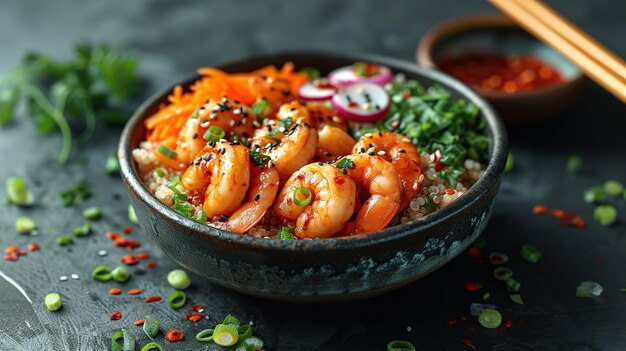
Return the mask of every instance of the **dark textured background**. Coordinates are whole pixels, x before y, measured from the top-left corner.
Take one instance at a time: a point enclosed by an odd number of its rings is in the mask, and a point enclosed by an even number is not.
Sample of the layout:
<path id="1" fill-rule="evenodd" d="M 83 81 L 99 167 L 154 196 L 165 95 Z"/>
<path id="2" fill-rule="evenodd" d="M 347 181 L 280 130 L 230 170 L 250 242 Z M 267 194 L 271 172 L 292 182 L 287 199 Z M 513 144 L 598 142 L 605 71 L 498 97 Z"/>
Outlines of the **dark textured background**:
<path id="1" fill-rule="evenodd" d="M 183 312 L 171 310 L 166 303 L 144 304 L 138 297 L 107 295 L 105 291 L 116 284 L 94 282 L 88 274 L 96 264 L 116 265 L 124 251 L 113 247 L 102 235 L 108 229 L 120 230 L 127 224 L 125 191 L 120 179 L 102 174 L 105 155 L 115 151 L 120 128 L 101 125 L 91 142 L 74 153 L 74 159 L 86 159 L 61 168 L 55 161 L 61 138 L 39 136 L 24 114 L 9 126 L 0 129 L 0 182 L 13 175 L 25 176 L 39 200 L 30 211 L 2 205 L 0 212 L 0 247 L 38 241 L 43 250 L 23 257 L 17 262 L 0 261 L 0 271 L 16 281 L 33 301 L 32 305 L 4 279 L 0 279 L 0 350 L 107 350 L 113 330 L 125 326 L 136 332 L 142 345 L 147 340 L 131 322 L 148 312 L 160 318 L 164 329 L 180 327 L 188 334 L 186 343 L 171 344 L 158 337 L 167 350 L 203 350 L 220 348 L 191 341 L 196 332 L 232 313 L 253 323 L 270 350 L 383 350 L 388 339 L 409 339 L 421 350 L 468 350 L 458 339 L 471 338 L 479 350 L 626 350 L 626 295 L 618 290 L 626 285 L 626 208 L 622 200 L 618 207 L 620 220 L 613 228 L 602 228 L 591 220 L 593 209 L 582 202 L 581 193 L 584 188 L 614 177 L 626 183 L 625 106 L 591 83 L 583 99 L 571 110 L 544 123 L 510 129 L 511 147 L 518 163 L 515 172 L 505 175 L 491 223 L 486 229 L 487 251 L 503 251 L 512 257 L 511 266 L 522 283 L 523 307 L 511 303 L 502 285 L 490 278 L 491 267 L 476 264 L 466 253 L 432 275 L 408 287 L 382 297 L 354 303 L 325 306 L 284 305 L 241 296 L 192 277 L 191 303 L 205 305 L 210 320 L 194 324 L 184 320 Z M 258 53 L 283 50 L 312 49 L 371 52 L 412 60 L 418 40 L 430 26 L 450 17 L 492 9 L 483 1 L 211 1 L 41 1 L 3 1 L 0 5 L 0 73 L 14 67 L 25 52 L 34 49 L 63 57 L 78 40 L 102 41 L 141 58 L 141 70 L 149 80 L 144 95 L 148 95 L 205 65 L 212 65 Z M 620 55 L 626 57 L 625 3 L 609 0 L 570 0 L 549 2 Z M 82 222 L 78 209 L 61 208 L 56 197 L 61 190 L 84 178 L 94 186 L 94 196 L 85 204 L 102 206 L 104 214 L 91 237 L 77 239 L 74 245 L 61 249 L 53 240 Z M 484 291 L 491 293 L 490 303 L 497 304 L 505 319 L 515 322 L 515 327 L 505 331 L 483 329 L 474 322 L 460 322 L 451 327 L 444 322 L 467 314 L 470 302 L 480 302 Z M 144 241 L 143 247 L 160 265 L 144 275 L 135 274 L 122 290 L 139 287 L 147 294 L 167 295 L 170 291 L 164 275 L 176 266 L 136 232 L 133 236 Z M 584 231 L 555 225 L 553 219 L 532 216 L 531 209 L 537 202 L 582 213 L 591 223 Z M 543 249 L 546 272 L 538 272 L 538 266 L 519 261 L 518 250 L 522 243 L 531 243 Z M 16 217 L 30 215 L 41 227 L 41 236 L 33 238 L 18 236 L 13 228 Z M 575 287 L 583 280 L 596 280 L 606 288 L 601 298 L 583 299 L 575 297 Z M 47 312 L 42 299 L 51 290 L 61 293 L 65 307 L 58 313 Z M 576 176 L 565 172 L 565 160 L 574 152 L 584 157 L 584 170 Z M 472 293 L 463 290 L 466 281 L 480 281 L 486 290 Z M 109 321 L 108 315 L 118 309 L 125 315 L 121 321 Z M 78 273 L 81 280 L 60 282 L 58 277 Z M 110 251 L 106 258 L 97 257 L 100 248 Z"/>

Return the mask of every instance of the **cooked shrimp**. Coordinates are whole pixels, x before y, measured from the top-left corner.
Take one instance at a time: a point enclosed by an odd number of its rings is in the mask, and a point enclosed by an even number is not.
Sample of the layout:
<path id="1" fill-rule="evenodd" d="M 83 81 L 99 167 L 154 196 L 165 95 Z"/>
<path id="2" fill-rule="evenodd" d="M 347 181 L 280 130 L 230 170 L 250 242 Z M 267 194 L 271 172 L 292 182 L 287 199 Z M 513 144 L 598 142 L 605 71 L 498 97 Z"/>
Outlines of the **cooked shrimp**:
<path id="1" fill-rule="evenodd" d="M 260 221 L 274 202 L 278 191 L 279 183 L 279 178 L 278 173 L 274 167 L 252 165 L 250 172 L 250 184 L 245 201 L 239 209 L 234 212 L 226 222 L 216 222 L 211 225 L 237 233 L 245 233 Z"/>
<path id="2" fill-rule="evenodd" d="M 377 155 L 381 156 L 392 163 L 402 181 L 404 189 L 404 197 L 402 201 L 401 209 L 405 207 L 416 194 L 419 190 L 423 179 L 421 175 L 421 162 L 420 153 L 412 142 L 405 135 L 389 132 L 380 132 L 368 133 L 353 147 L 352 154 L 366 153 L 370 155 Z"/>
<path id="3" fill-rule="evenodd" d="M 347 124 L 345 120 L 337 115 L 334 111 L 330 109 L 322 103 L 309 103 L 305 106 L 308 109 L 311 122 L 316 128 L 321 129 L 326 125 L 329 125 L 337 127 L 347 132 L 348 130 Z"/>
<path id="4" fill-rule="evenodd" d="M 255 138 L 250 142 L 251 148 L 259 151 L 269 156 L 272 160 L 279 174 L 281 180 L 285 180 L 293 174 L 297 169 L 310 162 L 316 152 L 316 148 L 318 141 L 318 136 L 317 131 L 306 122 L 302 123 L 297 122 L 292 124 L 284 130 L 277 130 L 279 122 L 272 122 L 273 120 L 265 120 L 264 127 L 265 132 L 255 132 Z"/>
<path id="5" fill-rule="evenodd" d="M 331 153 L 337 156 L 350 154 L 352 149 L 356 142 L 348 133 L 337 127 L 327 124 L 318 130 L 318 148 Z"/>
<path id="6" fill-rule="evenodd" d="M 370 156 L 366 154 L 349 155 L 339 159 L 335 166 L 345 166 L 347 162 L 350 167 L 343 167 L 345 171 L 363 191 L 363 194 L 369 193 L 369 197 L 363 203 L 358 211 L 353 227 L 349 234 L 367 233 L 383 229 L 389 224 L 398 211 L 401 204 L 403 187 L 400 179 L 393 165 L 389 162 L 378 156 Z M 352 162 L 342 161 L 345 159 Z"/>
<path id="7" fill-rule="evenodd" d="M 215 126 L 220 128 L 226 133 L 224 137 L 230 140 L 234 134 L 244 138 L 248 138 L 252 136 L 255 127 L 258 126 L 254 112 L 248 107 L 237 101 L 231 100 L 225 97 L 219 101 L 211 101 L 205 105 L 198 109 L 197 116 L 193 115 L 187 120 L 180 132 L 176 147 L 177 156 L 178 160 L 184 163 L 190 162 L 202 149 L 205 145 L 207 141 L 204 137 L 206 130 L 211 126 Z"/>
<path id="8" fill-rule="evenodd" d="M 213 146 L 209 144 L 203 148 L 181 178 L 184 187 L 191 192 L 205 191 L 203 209 L 209 218 L 215 216 L 224 215 L 228 216 L 234 213 L 240 206 L 248 189 L 250 181 L 250 166 L 249 151 L 247 147 L 241 145 L 220 141 Z"/>
<path id="9" fill-rule="evenodd" d="M 337 233 L 353 214 L 355 205 L 356 187 L 355 182 L 348 176 L 331 165 L 314 163 L 306 165 L 295 172 L 287 181 L 278 196 L 273 209 L 278 216 L 288 220 L 295 221 L 295 234 L 299 239 L 329 237 Z M 295 203 L 294 194 L 298 188 L 306 188 L 311 194 L 310 203 L 300 206 Z"/>
<path id="10" fill-rule="evenodd" d="M 269 104 L 272 108 L 272 111 L 269 115 L 269 117 L 274 117 L 280 106 L 295 99 L 290 90 L 290 87 L 288 82 L 280 78 L 274 79 L 270 77 L 260 76 L 250 79 L 249 83 L 251 95 L 263 97 Z"/>

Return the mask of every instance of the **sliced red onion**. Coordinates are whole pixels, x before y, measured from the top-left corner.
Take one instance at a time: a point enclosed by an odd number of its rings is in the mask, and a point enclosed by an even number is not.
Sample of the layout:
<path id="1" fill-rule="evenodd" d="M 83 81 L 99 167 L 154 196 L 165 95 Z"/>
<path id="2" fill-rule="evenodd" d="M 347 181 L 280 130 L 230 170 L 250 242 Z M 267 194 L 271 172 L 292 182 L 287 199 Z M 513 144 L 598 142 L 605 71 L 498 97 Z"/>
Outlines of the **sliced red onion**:
<path id="1" fill-rule="evenodd" d="M 353 66 L 347 66 L 336 69 L 329 73 L 328 78 L 332 85 L 347 86 L 358 83 L 374 83 L 382 86 L 392 81 L 393 77 L 392 71 L 387 67 L 378 65 L 380 72 L 375 75 L 362 77 L 355 74 Z"/>
<path id="2" fill-rule="evenodd" d="M 333 85 L 315 82 L 307 82 L 301 86 L 298 93 L 300 98 L 305 101 L 323 101 L 330 100 L 335 93 L 337 89 Z"/>
<path id="3" fill-rule="evenodd" d="M 387 112 L 390 106 L 390 99 L 388 94 L 381 86 L 371 83 L 357 83 L 344 88 L 338 91 L 332 98 L 333 108 L 343 117 L 350 120 L 358 122 L 373 122 L 383 117 Z"/>

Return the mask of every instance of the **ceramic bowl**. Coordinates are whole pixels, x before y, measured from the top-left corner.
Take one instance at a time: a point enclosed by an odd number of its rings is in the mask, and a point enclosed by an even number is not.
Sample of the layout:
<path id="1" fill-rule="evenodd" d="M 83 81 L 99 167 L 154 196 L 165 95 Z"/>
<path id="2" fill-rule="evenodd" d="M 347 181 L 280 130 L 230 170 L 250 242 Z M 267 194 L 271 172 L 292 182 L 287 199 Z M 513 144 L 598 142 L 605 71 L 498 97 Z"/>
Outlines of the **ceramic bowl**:
<path id="1" fill-rule="evenodd" d="M 417 222 L 412 222 L 372 233 L 352 237 L 291 241 L 270 240 L 232 233 L 201 224 L 178 214 L 153 196 L 140 179 L 130 153 L 145 136 L 144 120 L 155 112 L 171 91 L 171 87 L 155 95 L 139 107 L 122 132 L 118 153 L 122 175 L 143 231 L 164 252 L 185 268 L 196 273 L 217 284 L 243 293 L 270 299 L 295 302 L 324 302 L 349 300 L 376 295 L 404 286 L 436 270 L 462 252 L 482 231 L 488 222 L 507 154 L 507 139 L 505 130 L 499 118 L 486 101 L 462 83 L 442 73 L 422 68 L 411 63 L 378 56 L 359 54 L 354 55 L 312 52 L 308 53 L 282 53 L 252 58 L 220 66 L 226 72 L 250 71 L 269 64 L 280 66 L 288 60 L 298 67 L 314 66 L 324 73 L 341 66 L 349 65 L 357 61 L 365 61 L 385 65 L 411 79 L 416 79 L 426 85 L 438 83 L 450 90 L 455 98 L 464 98 L 477 105 L 487 126 L 486 131 L 490 139 L 490 159 L 483 175 L 468 192 L 450 205 Z M 186 88 L 199 77 L 195 76 L 178 83 Z"/>
<path id="2" fill-rule="evenodd" d="M 445 22 L 431 29 L 421 40 L 416 53 L 417 61 L 420 65 L 429 68 L 438 69 L 439 59 L 444 56 L 457 56 L 467 52 L 480 52 L 505 56 L 514 55 L 532 55 L 549 64 L 560 72 L 564 79 L 562 83 L 530 91 L 507 93 L 474 88 L 493 105 L 506 123 L 522 123 L 536 121 L 554 115 L 575 103 L 583 88 L 586 80 L 580 69 L 560 54 L 530 35 L 505 16 L 498 14 L 484 14 L 463 17 Z"/>

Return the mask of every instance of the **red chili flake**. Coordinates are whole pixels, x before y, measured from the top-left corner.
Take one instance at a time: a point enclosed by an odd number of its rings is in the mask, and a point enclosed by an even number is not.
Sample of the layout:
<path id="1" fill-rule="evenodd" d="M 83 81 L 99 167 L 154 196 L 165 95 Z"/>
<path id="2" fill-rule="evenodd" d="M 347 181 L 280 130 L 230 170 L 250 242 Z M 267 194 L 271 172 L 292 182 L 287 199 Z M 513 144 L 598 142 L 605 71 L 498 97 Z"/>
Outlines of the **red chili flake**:
<path id="1" fill-rule="evenodd" d="M 358 104 L 355 102 L 354 101 L 350 101 L 348 104 L 348 107 L 353 108 L 358 107 Z"/>
<path id="2" fill-rule="evenodd" d="M 467 339 L 467 338 L 465 339 L 460 339 L 460 342 L 467 346 L 473 348 L 471 349 L 476 349 L 474 345 L 474 343 L 471 339 Z"/>
<path id="3" fill-rule="evenodd" d="M 450 320 L 446 321 L 446 323 L 448 326 L 452 326 L 456 325 L 458 321 L 456 320 Z"/>
<path id="4" fill-rule="evenodd" d="M 403 98 L 406 99 L 408 99 L 411 95 L 412 94 L 408 91 L 405 91 L 403 94 Z"/>
<path id="5" fill-rule="evenodd" d="M 114 244 L 119 247 L 126 247 L 129 251 L 132 250 L 137 247 L 141 244 L 140 242 L 121 237 L 117 237 L 119 238 L 114 239 Z"/>
<path id="6" fill-rule="evenodd" d="M 131 234 L 133 232 L 133 228 L 131 226 L 127 226 L 123 228 L 123 232 L 126 234 Z"/>
<path id="7" fill-rule="evenodd" d="M 561 219 L 565 219 L 568 217 L 567 213 L 562 210 L 558 209 L 555 209 L 551 211 L 551 215 L 556 218 Z"/>
<path id="8" fill-rule="evenodd" d="M 154 262 L 150 262 L 146 264 L 146 267 L 150 269 L 153 269 L 157 267 L 157 264 Z"/>
<path id="9" fill-rule="evenodd" d="M 482 250 L 476 247 L 473 246 L 469 248 L 469 254 L 474 258 L 478 258 L 482 256 Z"/>
<path id="10" fill-rule="evenodd" d="M 446 189 L 445 188 L 445 193 L 449 195 L 452 195 L 456 193 L 456 191 L 454 189 L 450 188 Z"/>
<path id="11" fill-rule="evenodd" d="M 112 295 L 117 295 L 121 294 L 121 289 L 117 288 L 113 288 L 109 289 L 108 293 Z"/>
<path id="12" fill-rule="evenodd" d="M 580 228 L 585 228 L 586 226 L 586 222 L 582 216 L 576 214 L 571 218 L 570 223 L 574 226 Z"/>
<path id="13" fill-rule="evenodd" d="M 121 256 L 120 261 L 123 263 L 127 265 L 134 265 L 138 263 L 139 262 L 134 255 L 130 254 Z"/>
<path id="14" fill-rule="evenodd" d="M 168 341 L 172 342 L 176 342 L 182 340 L 184 337 L 183 333 L 180 331 L 176 329 L 171 329 L 165 333 L 165 337 Z"/>
<path id="15" fill-rule="evenodd" d="M 479 290 L 483 288 L 482 284 L 475 282 L 467 282 L 469 283 L 465 283 L 465 288 L 466 290 L 471 292 Z"/>
<path id="16" fill-rule="evenodd" d="M 186 318 L 192 322 L 196 322 L 202 319 L 205 316 L 202 314 L 199 313 L 195 314 L 188 314 L 190 315 Z"/>
<path id="17" fill-rule="evenodd" d="M 28 244 L 27 248 L 29 249 L 27 250 L 34 251 L 38 251 L 40 248 L 40 246 L 36 243 L 33 242 L 33 243 Z"/>
<path id="18" fill-rule="evenodd" d="M 144 299 L 144 302 L 149 303 L 150 303 L 162 300 L 160 296 L 152 295 L 154 296 L 150 296 Z"/>
<path id="19" fill-rule="evenodd" d="M 435 165 L 435 170 L 436 172 L 440 172 L 442 170 L 446 167 L 446 165 L 440 162 Z"/>
<path id="20" fill-rule="evenodd" d="M 135 288 L 128 291 L 129 296 L 130 295 L 137 295 L 141 293 L 142 292 L 141 289 Z"/>
<path id="21" fill-rule="evenodd" d="M 203 309 L 204 309 L 204 307 L 199 305 L 195 305 L 191 306 L 191 308 L 192 310 L 197 312 Z"/>
<path id="22" fill-rule="evenodd" d="M 3 256 L 4 260 L 9 261 L 16 261 L 20 258 L 19 257 L 17 254 L 13 253 L 14 254 L 10 254 Z"/>
<path id="23" fill-rule="evenodd" d="M 27 253 L 27 251 L 19 249 L 16 253 L 20 256 L 28 254 Z"/>
<path id="24" fill-rule="evenodd" d="M 533 208 L 533 213 L 539 215 L 547 213 L 549 210 L 549 208 L 543 205 L 535 205 Z"/>
<path id="25" fill-rule="evenodd" d="M 145 253 L 139 253 L 135 255 L 135 258 L 138 260 L 145 260 L 149 258 L 149 254 L 144 252 Z"/>
<path id="26" fill-rule="evenodd" d="M 136 326 L 143 326 L 145 322 L 145 320 L 143 319 L 138 319 L 140 320 L 136 320 L 136 321 L 132 323 Z"/>
<path id="27" fill-rule="evenodd" d="M 106 232 L 106 234 L 105 234 L 108 240 L 113 241 L 120 237 L 120 234 L 115 232 L 109 231 L 110 232 Z"/>
<path id="28" fill-rule="evenodd" d="M 498 329 L 503 330 L 505 330 L 513 327 L 513 323 L 509 320 L 508 320 Z"/>
<path id="29" fill-rule="evenodd" d="M 18 247 L 14 245 L 10 245 L 12 246 L 8 246 L 4 251 L 4 253 L 8 255 L 11 254 L 18 254 L 16 253 L 20 250 L 19 247 Z"/>
<path id="30" fill-rule="evenodd" d="M 112 313 L 110 317 L 111 320 L 118 320 L 122 318 L 122 313 L 118 311 L 116 311 Z"/>
<path id="31" fill-rule="evenodd" d="M 345 178 L 340 176 L 336 176 L 334 179 L 335 183 L 338 184 L 343 184 L 345 182 Z"/>

